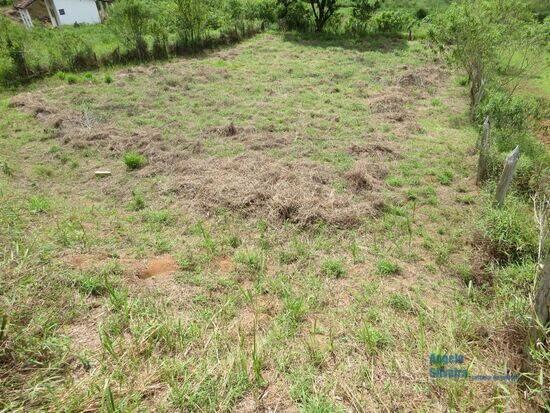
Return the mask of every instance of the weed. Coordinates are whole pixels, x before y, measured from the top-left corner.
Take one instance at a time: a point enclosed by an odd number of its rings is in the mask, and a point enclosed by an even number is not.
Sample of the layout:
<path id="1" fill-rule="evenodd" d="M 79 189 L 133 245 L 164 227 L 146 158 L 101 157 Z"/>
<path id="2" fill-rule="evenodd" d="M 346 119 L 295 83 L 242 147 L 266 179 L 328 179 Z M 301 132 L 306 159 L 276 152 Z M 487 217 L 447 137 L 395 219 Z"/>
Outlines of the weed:
<path id="1" fill-rule="evenodd" d="M 105 75 L 104 80 L 105 83 L 107 84 L 111 84 L 113 81 L 113 79 L 111 75 Z"/>
<path id="2" fill-rule="evenodd" d="M 227 244 L 231 247 L 235 249 L 242 245 L 242 241 L 239 236 L 233 234 L 229 236 L 227 240 Z"/>
<path id="3" fill-rule="evenodd" d="M 130 152 L 126 152 L 123 156 L 123 160 L 125 164 L 129 170 L 134 170 L 142 168 L 146 163 L 146 158 L 142 155 L 137 152 L 133 151 L 128 151 Z"/>
<path id="4" fill-rule="evenodd" d="M 140 191 L 134 190 L 133 190 L 131 194 L 132 194 L 132 199 L 129 206 L 130 210 L 135 211 L 139 211 L 144 209 L 146 205 L 145 204 L 145 200 L 143 196 Z"/>
<path id="5" fill-rule="evenodd" d="M 447 170 L 443 171 L 437 175 L 438 182 L 442 185 L 449 186 L 453 181 L 454 175 L 451 171 Z"/>
<path id="6" fill-rule="evenodd" d="M 487 207 L 483 216 L 482 226 L 482 230 L 488 245 L 489 251 L 495 259 L 503 263 L 510 262 L 518 262 L 527 258 L 535 259 L 538 247 L 538 237 L 535 229 L 532 223 L 531 211 L 523 203 L 513 196 L 509 196 L 503 208 L 494 208 L 490 206 Z"/>
<path id="7" fill-rule="evenodd" d="M 104 276 L 99 275 L 95 273 L 85 273 L 73 279 L 74 284 L 79 291 L 83 294 L 87 296 L 99 296 L 107 293 L 108 289 L 106 286 L 106 280 Z"/>
<path id="8" fill-rule="evenodd" d="M 388 260 L 384 259 L 383 259 L 379 261 L 378 261 L 376 265 L 377 273 L 381 275 L 390 275 L 397 274 L 401 271 L 399 265 Z"/>
<path id="9" fill-rule="evenodd" d="M 166 210 L 161 210 L 157 211 L 148 211 L 144 214 L 143 218 L 145 222 L 162 225 L 170 224 L 173 220 L 173 216 L 171 215 L 170 211 Z"/>
<path id="10" fill-rule="evenodd" d="M 387 334 L 380 331 L 369 324 L 365 323 L 357 332 L 357 341 L 364 345 L 366 350 L 370 354 L 374 354 L 381 349 L 389 345 L 392 341 L 391 337 Z"/>
<path id="11" fill-rule="evenodd" d="M 49 211 L 51 207 L 51 203 L 50 203 L 49 199 L 43 196 L 34 196 L 30 198 L 29 203 L 29 211 L 34 214 L 45 213 Z"/>
<path id="12" fill-rule="evenodd" d="M 407 312 L 411 312 L 413 308 L 411 300 L 408 296 L 402 294 L 396 293 L 390 294 L 389 303 L 393 309 L 400 311 Z"/>
<path id="13" fill-rule="evenodd" d="M 72 85 L 78 83 L 79 79 L 76 75 L 72 74 L 69 74 L 65 76 L 65 80 L 66 80 L 68 84 Z"/>
<path id="14" fill-rule="evenodd" d="M 13 170 L 10 166 L 6 161 L 3 161 L 1 165 L 2 172 L 3 172 L 5 176 L 12 177 L 14 174 Z"/>
<path id="15" fill-rule="evenodd" d="M 33 168 L 34 172 L 37 176 L 50 178 L 53 177 L 54 173 L 53 169 L 51 167 L 44 165 L 38 165 Z"/>
<path id="16" fill-rule="evenodd" d="M 252 272 L 261 272 L 264 268 L 264 259 L 261 253 L 253 250 L 247 251 L 237 251 L 234 257 L 234 261 L 245 266 Z"/>
<path id="17" fill-rule="evenodd" d="M 322 274 L 330 278 L 338 279 L 343 277 L 346 275 L 346 271 L 344 265 L 341 260 L 333 259 L 328 259 L 323 262 L 321 266 L 321 270 Z"/>

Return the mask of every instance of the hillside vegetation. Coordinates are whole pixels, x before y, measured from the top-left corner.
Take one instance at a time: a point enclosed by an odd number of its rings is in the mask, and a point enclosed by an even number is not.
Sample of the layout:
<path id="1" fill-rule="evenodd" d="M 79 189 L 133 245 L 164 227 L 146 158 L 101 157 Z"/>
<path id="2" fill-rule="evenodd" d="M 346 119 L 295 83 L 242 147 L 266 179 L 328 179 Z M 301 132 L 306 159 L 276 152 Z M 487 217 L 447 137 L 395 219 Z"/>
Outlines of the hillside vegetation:
<path id="1" fill-rule="evenodd" d="M 106 25 L 26 30 L 2 20 L 0 75 L 5 85 L 0 94 L 0 377 L 0 411 L 238 411 L 368 412 L 378 411 L 547 411 L 550 374 L 549 329 L 532 309 L 540 271 L 548 255 L 548 220 L 535 223 L 533 206 L 544 219 L 548 214 L 550 156 L 548 150 L 548 22 L 541 7 L 512 1 L 368 1 L 334 2 L 335 12 L 319 27 L 309 1 L 157 1 L 156 6 L 137 0 L 118 0 Z M 503 206 L 493 204 L 504 158 L 518 145 L 522 154 Z M 480 179 L 477 172 L 483 123 L 488 117 L 491 131 L 486 171 Z M 458 368 L 457 378 L 440 376 Z M 56 45 L 71 40 L 63 51 Z"/>

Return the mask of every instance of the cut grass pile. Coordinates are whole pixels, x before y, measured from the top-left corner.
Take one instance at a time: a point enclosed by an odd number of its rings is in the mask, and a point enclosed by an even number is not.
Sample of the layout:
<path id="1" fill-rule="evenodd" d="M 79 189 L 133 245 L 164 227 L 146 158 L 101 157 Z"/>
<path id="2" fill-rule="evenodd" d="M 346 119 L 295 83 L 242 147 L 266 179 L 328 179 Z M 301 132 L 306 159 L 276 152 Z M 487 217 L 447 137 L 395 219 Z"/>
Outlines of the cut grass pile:
<path id="1" fill-rule="evenodd" d="M 140 66 L 109 74 L 112 82 L 67 82 L 59 78 L 47 79 L 14 96 L 4 95 L 0 103 L 0 163 L 3 171 L 0 183 L 0 283 L 2 311 L 9 319 L 1 337 L 0 402 L 1 409 L 83 411 L 87 410 L 248 411 L 267 409 L 312 411 L 446 410 L 525 409 L 541 395 L 528 393 L 520 384 L 429 379 L 429 353 L 464 354 L 472 374 L 503 374 L 521 369 L 523 321 L 517 315 L 525 303 L 510 307 L 508 295 L 492 297 L 468 283 L 474 222 L 483 198 L 473 189 L 475 129 L 455 126 L 468 124 L 465 92 L 421 43 L 390 40 L 382 42 L 334 40 L 312 41 L 293 35 L 263 34 L 236 47 L 192 59 Z M 110 169 L 112 177 L 96 180 L 94 170 Z"/>

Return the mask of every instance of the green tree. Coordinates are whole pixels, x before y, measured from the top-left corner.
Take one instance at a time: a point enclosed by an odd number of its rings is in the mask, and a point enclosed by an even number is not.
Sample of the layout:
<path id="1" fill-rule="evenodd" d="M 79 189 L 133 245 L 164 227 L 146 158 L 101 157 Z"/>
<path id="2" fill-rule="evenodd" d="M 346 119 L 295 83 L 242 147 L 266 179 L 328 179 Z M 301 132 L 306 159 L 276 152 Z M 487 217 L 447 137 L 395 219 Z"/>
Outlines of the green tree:
<path id="1" fill-rule="evenodd" d="M 200 39 L 203 34 L 206 24 L 208 16 L 208 9 L 206 4 L 201 0 L 175 0 L 176 10 L 175 21 L 176 19 L 176 27 L 180 40 L 186 43 L 193 43 Z"/>
<path id="2" fill-rule="evenodd" d="M 337 11 L 341 6 L 337 0 L 308 0 L 312 10 L 314 16 L 315 26 L 317 32 L 321 32 L 327 23 L 330 19 Z"/>
<path id="3" fill-rule="evenodd" d="M 145 36 L 149 34 L 154 15 L 149 3 L 143 0 L 117 0 L 110 9 L 109 16 L 109 25 L 121 39 L 127 48 L 137 51 L 139 57 L 144 58 L 147 53 L 147 45 L 145 41 Z"/>
<path id="4" fill-rule="evenodd" d="M 476 108 L 484 96 L 489 80 L 495 79 L 497 72 L 502 80 L 508 74 L 515 78 L 529 66 L 529 58 L 533 51 L 533 47 L 539 42 L 532 29 L 533 23 L 532 15 L 523 3 L 512 0 L 461 0 L 451 5 L 443 14 L 435 17 L 433 28 L 430 32 L 430 38 L 452 63 L 466 72 L 470 88 L 470 101 L 473 118 Z"/>
<path id="5" fill-rule="evenodd" d="M 352 0 L 351 4 L 352 8 L 352 16 L 356 19 L 362 22 L 367 22 L 372 16 L 382 5 L 383 1 L 381 0 Z"/>

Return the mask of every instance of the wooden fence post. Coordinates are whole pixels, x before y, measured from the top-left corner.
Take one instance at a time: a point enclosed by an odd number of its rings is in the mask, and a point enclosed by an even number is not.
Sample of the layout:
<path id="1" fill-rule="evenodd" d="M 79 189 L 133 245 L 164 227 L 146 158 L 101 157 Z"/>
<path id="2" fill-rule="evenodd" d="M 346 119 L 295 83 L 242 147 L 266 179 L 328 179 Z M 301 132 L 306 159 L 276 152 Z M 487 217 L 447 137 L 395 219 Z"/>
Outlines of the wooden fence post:
<path id="1" fill-rule="evenodd" d="M 497 207 L 502 207 L 504 203 L 504 199 L 512 181 L 520 155 L 520 151 L 519 146 L 515 146 L 517 147 L 510 153 L 506 159 L 503 172 L 501 176 L 497 187 L 495 199 L 495 203 Z"/>
<path id="2" fill-rule="evenodd" d="M 476 183 L 477 185 L 481 185 L 487 178 L 488 172 L 489 150 L 490 146 L 490 123 L 488 115 L 485 119 L 483 126 L 483 133 L 478 147 L 479 151 L 478 169 Z"/>
<path id="3" fill-rule="evenodd" d="M 542 325 L 546 327 L 550 324 L 550 257 L 548 257 L 545 262 L 542 270 L 537 282 L 537 290 L 535 298 L 535 308 L 537 316 Z"/>

